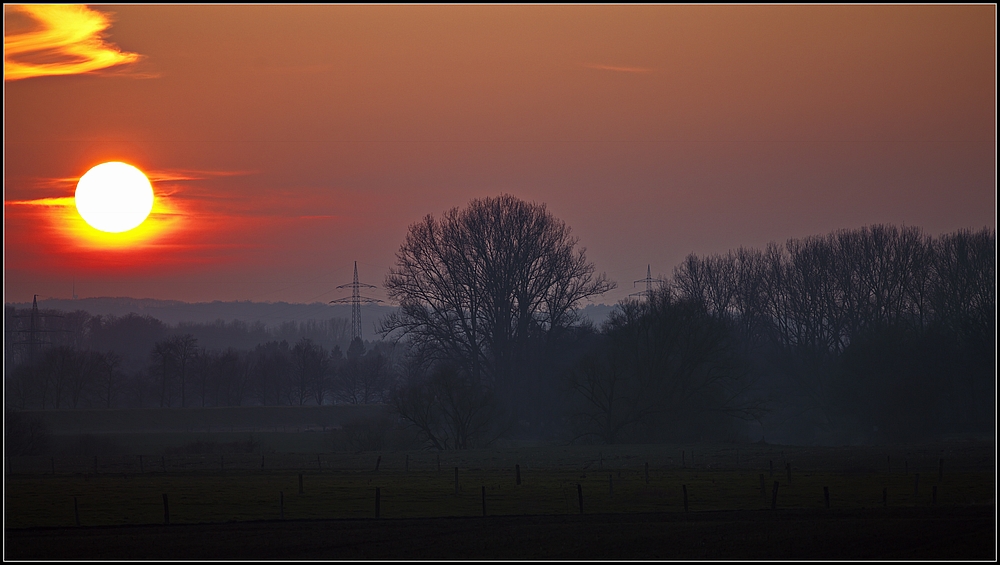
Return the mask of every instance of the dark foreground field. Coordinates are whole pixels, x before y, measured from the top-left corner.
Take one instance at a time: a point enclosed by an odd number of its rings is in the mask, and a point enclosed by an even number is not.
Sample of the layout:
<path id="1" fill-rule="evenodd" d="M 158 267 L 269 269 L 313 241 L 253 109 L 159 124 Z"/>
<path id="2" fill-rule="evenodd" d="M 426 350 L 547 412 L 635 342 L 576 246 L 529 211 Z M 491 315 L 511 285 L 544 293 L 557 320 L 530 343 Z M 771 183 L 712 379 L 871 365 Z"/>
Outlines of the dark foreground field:
<path id="1" fill-rule="evenodd" d="M 6 530 L 5 535 L 5 559 L 555 559 L 896 559 L 995 560 L 995 506 L 972 507 L 841 510 L 783 510 L 543 516 L 515 516 L 382 520 L 333 520 L 269 521 L 199 525 L 160 525 Z"/>

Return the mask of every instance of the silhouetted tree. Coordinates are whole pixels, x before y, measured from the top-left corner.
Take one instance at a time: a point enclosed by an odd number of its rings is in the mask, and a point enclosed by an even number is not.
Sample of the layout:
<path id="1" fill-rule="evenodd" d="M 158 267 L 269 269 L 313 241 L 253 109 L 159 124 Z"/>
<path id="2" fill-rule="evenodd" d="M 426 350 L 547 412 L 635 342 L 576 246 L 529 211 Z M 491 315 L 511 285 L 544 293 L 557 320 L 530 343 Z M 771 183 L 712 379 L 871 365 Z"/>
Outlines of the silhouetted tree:
<path id="1" fill-rule="evenodd" d="M 519 412 L 524 395 L 519 368 L 534 340 L 543 340 L 576 321 L 575 309 L 579 302 L 615 287 L 604 275 L 597 275 L 568 227 L 540 205 L 524 202 L 510 195 L 474 200 L 464 209 L 453 208 L 438 221 L 429 215 L 410 227 L 397 256 L 397 263 L 385 280 L 387 294 L 400 303 L 399 312 L 386 319 L 381 330 L 386 333 L 396 331 L 409 338 L 422 357 L 430 361 L 455 365 L 454 373 L 464 375 L 476 387 L 495 390 L 508 412 Z"/>

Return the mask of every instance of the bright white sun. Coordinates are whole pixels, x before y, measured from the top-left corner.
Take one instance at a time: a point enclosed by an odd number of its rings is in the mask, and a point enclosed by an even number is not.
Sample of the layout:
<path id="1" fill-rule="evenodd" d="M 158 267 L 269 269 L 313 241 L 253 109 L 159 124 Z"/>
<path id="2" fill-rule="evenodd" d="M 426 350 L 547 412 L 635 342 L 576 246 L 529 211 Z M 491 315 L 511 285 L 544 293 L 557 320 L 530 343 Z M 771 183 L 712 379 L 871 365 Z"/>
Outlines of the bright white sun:
<path id="1" fill-rule="evenodd" d="M 81 217 L 91 226 L 98 230 L 113 233 L 126 232 L 142 224 L 152 210 L 154 199 L 154 193 L 148 178 L 136 167 L 120 162 L 109 162 L 95 166 L 80 178 L 76 189 L 75 200 L 77 209 Z"/>

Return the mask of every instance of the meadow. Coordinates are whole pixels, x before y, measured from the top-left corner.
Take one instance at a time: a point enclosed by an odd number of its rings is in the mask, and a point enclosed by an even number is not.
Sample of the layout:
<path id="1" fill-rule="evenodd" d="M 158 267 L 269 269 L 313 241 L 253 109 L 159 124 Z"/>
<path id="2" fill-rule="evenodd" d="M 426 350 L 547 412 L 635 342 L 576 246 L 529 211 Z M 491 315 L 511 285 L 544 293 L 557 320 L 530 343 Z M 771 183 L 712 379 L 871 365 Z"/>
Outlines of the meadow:
<path id="1" fill-rule="evenodd" d="M 442 452 L 431 451 L 280 453 L 226 453 L 55 458 L 42 456 L 8 457 L 5 496 L 6 528 L 96 526 L 165 523 L 163 495 L 167 496 L 170 524 L 200 524 L 282 519 L 375 519 L 377 492 L 379 518 L 394 519 L 484 516 L 569 515 L 584 513 L 622 513 L 736 511 L 771 509 L 827 509 L 842 509 L 947 507 L 995 505 L 995 459 L 992 443 L 957 442 L 907 447 L 808 447 L 718 444 L 586 446 L 546 446 Z"/>

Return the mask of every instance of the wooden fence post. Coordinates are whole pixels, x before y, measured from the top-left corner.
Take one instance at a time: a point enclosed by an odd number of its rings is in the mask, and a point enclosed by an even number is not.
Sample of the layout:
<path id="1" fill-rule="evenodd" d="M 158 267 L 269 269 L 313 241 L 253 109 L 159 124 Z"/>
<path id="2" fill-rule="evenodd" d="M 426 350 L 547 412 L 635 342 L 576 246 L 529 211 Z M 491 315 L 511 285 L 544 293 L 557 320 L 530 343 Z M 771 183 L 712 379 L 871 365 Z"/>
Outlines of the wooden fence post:
<path id="1" fill-rule="evenodd" d="M 375 471 L 378 471 L 379 469 L 380 464 L 381 460 L 381 455 L 379 455 L 376 462 Z"/>

